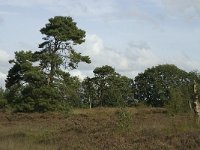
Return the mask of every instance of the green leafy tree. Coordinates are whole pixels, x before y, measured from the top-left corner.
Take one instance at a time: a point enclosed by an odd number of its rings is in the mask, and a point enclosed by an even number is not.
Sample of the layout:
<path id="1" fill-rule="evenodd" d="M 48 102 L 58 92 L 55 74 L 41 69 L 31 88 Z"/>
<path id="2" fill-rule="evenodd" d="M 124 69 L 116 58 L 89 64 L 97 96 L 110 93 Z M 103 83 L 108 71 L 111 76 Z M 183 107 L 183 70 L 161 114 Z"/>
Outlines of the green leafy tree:
<path id="1" fill-rule="evenodd" d="M 21 51 L 19 52 L 15 52 L 15 58 L 16 59 L 8 61 L 14 66 L 9 70 L 7 77 L 6 83 L 7 93 L 7 100 L 10 105 L 14 107 L 20 111 L 22 110 L 26 111 L 30 111 L 34 110 L 34 103 L 32 98 L 30 98 L 32 94 L 32 89 L 38 88 L 42 85 L 45 84 L 45 77 L 40 70 L 41 69 L 37 66 L 33 66 L 33 55 L 31 51 Z"/>
<path id="2" fill-rule="evenodd" d="M 10 61 L 14 66 L 9 70 L 6 82 L 6 87 L 8 91 L 7 97 L 9 104 L 16 108 L 17 111 L 50 111 L 64 109 L 63 107 L 70 103 L 77 104 L 77 91 L 80 84 L 77 79 L 70 76 L 68 72 L 65 71 L 65 69 L 76 69 L 79 62 L 83 62 L 90 63 L 90 60 L 88 56 L 82 56 L 81 53 L 76 52 L 74 48 L 75 45 L 83 43 L 85 39 L 85 32 L 77 27 L 76 24 L 71 17 L 57 16 L 49 19 L 49 23 L 45 24 L 47 25 L 39 31 L 46 36 L 42 39 L 44 40 L 38 47 L 42 49 L 33 53 L 31 51 L 25 52 L 26 51 L 15 52 L 15 59 Z"/>
<path id="3" fill-rule="evenodd" d="M 49 19 L 49 23 L 47 23 L 45 27 L 41 29 L 41 33 L 45 35 L 44 40 L 45 41 L 38 46 L 43 50 L 35 53 L 36 57 L 40 58 L 39 59 L 41 68 L 47 73 L 48 79 L 50 84 L 53 83 L 56 77 L 59 77 L 62 71 L 61 67 L 63 66 L 65 68 L 69 67 L 69 68 L 73 69 L 77 68 L 78 63 L 82 61 L 83 62 L 89 63 L 91 62 L 88 56 L 82 56 L 81 53 L 77 53 L 72 46 L 83 43 L 85 40 L 85 31 L 82 30 L 77 27 L 76 24 L 71 17 L 67 17 L 57 16 Z"/>
<path id="4" fill-rule="evenodd" d="M 81 89 L 81 95 L 83 96 L 81 96 L 83 103 L 83 107 L 85 104 L 87 108 L 89 105 L 89 109 L 90 108 L 94 107 L 97 103 L 95 100 L 97 95 L 96 94 L 94 80 L 94 78 L 90 78 L 88 77 L 84 79 L 81 85 L 82 85 L 81 87 L 82 91 Z"/>
<path id="5" fill-rule="evenodd" d="M 118 96 L 115 98 L 119 100 L 117 101 L 116 101 L 115 105 L 120 106 L 122 105 L 131 106 L 135 104 L 134 93 L 133 84 L 133 80 L 125 76 L 122 76 L 120 75 L 115 78 L 114 79 L 113 84 L 110 89 L 113 90 L 114 93 L 117 93 L 114 95 Z M 112 96 L 111 94 L 110 96 Z"/>
<path id="6" fill-rule="evenodd" d="M 68 102 L 70 106 L 77 107 L 81 107 L 80 94 L 80 90 L 81 82 L 79 78 L 78 77 L 74 77 L 70 76 L 69 72 L 67 75 L 66 73 L 64 78 L 63 76 L 63 80 L 61 86 L 60 84 L 61 93 L 63 101 L 67 101 Z"/>
<path id="7" fill-rule="evenodd" d="M 6 108 L 5 107 L 7 102 L 6 101 L 5 96 L 5 92 L 3 88 L 1 86 L 0 88 L 0 109 Z"/>
<path id="8" fill-rule="evenodd" d="M 96 67 L 93 72 L 95 77 L 94 78 L 95 88 L 97 92 L 97 96 L 96 98 L 100 105 L 101 106 L 105 106 L 106 104 L 106 100 L 105 95 L 106 97 L 106 91 L 108 90 L 111 85 L 111 83 L 115 76 L 119 76 L 118 75 L 115 71 L 115 69 L 110 66 L 106 65 L 101 67 Z"/>
<path id="9" fill-rule="evenodd" d="M 164 106 L 166 102 L 170 99 L 170 89 L 174 88 L 182 90 L 182 87 L 188 87 L 189 90 L 193 81 L 190 74 L 178 68 L 174 65 L 170 65 L 166 64 L 167 65 L 159 65 L 155 67 L 150 68 L 146 70 L 142 73 L 137 76 L 136 77 L 134 82 L 135 96 L 140 102 L 144 102 L 148 105 L 155 106 Z M 186 91 L 191 94 L 191 91 Z"/>
<path id="10" fill-rule="evenodd" d="M 192 94 L 193 92 L 192 99 L 189 100 L 190 108 L 195 114 L 197 114 L 198 102 L 200 103 L 199 99 L 200 95 L 200 73 L 197 71 L 193 71 L 189 73 L 190 76 L 193 81 L 192 87 L 191 89 L 192 93 L 191 91 Z"/>
<path id="11" fill-rule="evenodd" d="M 83 87 L 85 96 L 84 97 L 85 101 L 90 102 L 92 101 L 93 106 L 115 106 L 130 105 L 134 100 L 133 87 L 133 80 L 119 74 L 115 72 L 115 69 L 110 66 L 105 65 L 105 66 L 95 68 L 93 72 L 94 72 L 94 78 L 87 78 L 83 83 Z"/>
<path id="12" fill-rule="evenodd" d="M 169 99 L 166 103 L 166 108 L 168 109 L 169 113 L 173 114 L 180 113 L 184 113 L 190 111 L 190 108 L 189 101 L 187 100 L 191 99 L 191 93 L 188 92 L 188 87 L 184 87 L 178 88 L 178 87 L 176 88 L 170 88 L 170 94 Z"/>

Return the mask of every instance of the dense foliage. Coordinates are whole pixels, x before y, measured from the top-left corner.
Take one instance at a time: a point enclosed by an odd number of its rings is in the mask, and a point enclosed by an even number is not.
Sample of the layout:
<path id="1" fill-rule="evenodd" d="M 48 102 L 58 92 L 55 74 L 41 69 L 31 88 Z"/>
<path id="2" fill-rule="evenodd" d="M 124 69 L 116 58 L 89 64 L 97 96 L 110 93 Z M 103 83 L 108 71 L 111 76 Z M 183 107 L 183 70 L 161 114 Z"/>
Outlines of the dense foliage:
<path id="1" fill-rule="evenodd" d="M 5 98 L 5 92 L 3 88 L 0 88 L 0 109 L 4 109 L 7 103 L 6 99 Z"/>
<path id="2" fill-rule="evenodd" d="M 32 112 L 37 111 L 41 112 L 50 111 L 68 111 L 69 107 L 91 107 L 107 106 L 111 107 L 118 106 L 132 106 L 141 103 L 151 106 L 158 107 L 166 107 L 173 112 L 187 112 L 191 107 L 194 98 L 193 89 L 193 85 L 194 81 L 200 84 L 200 75 L 196 72 L 191 72 L 189 73 L 180 69 L 174 65 L 165 64 L 146 69 L 144 72 L 137 75 L 134 80 L 120 74 L 116 72 L 114 68 L 108 65 L 97 67 L 93 70 L 94 77 L 87 77 L 82 81 L 77 77 L 72 77 L 68 71 L 71 69 L 76 69 L 79 62 L 91 63 L 89 56 L 83 56 L 74 49 L 76 45 L 82 44 L 85 40 L 85 31 L 79 29 L 71 17 L 56 16 L 55 18 L 50 18 L 48 23 L 39 31 L 44 35 L 43 42 L 39 46 L 39 50 L 34 52 L 30 51 L 21 51 L 15 52 L 15 59 L 8 61 L 13 65 L 8 73 L 6 81 L 6 92 L 2 89 L 0 89 L 0 108 L 4 108 L 7 103 L 12 108 L 16 111 L 27 112 Z"/>
<path id="3" fill-rule="evenodd" d="M 8 102 L 11 106 L 15 107 L 16 111 L 24 111 L 28 112 L 33 111 L 46 111 L 61 110 L 66 108 L 70 101 L 77 101 L 76 93 L 79 89 L 79 82 L 77 78 L 71 77 L 69 73 L 64 70 L 67 68 L 75 69 L 79 62 L 83 62 L 90 63 L 90 60 L 88 56 L 82 56 L 81 53 L 77 53 L 74 49 L 73 46 L 84 42 L 85 32 L 77 27 L 75 21 L 74 23 L 71 17 L 66 17 L 56 16 L 56 17 L 49 19 L 49 23 L 45 27 L 41 29 L 41 33 L 45 35 L 44 40 L 39 46 L 42 50 L 34 52 L 28 51 L 20 51 L 15 53 L 15 59 L 10 61 L 14 66 L 9 70 L 6 82 L 6 87 L 8 91 L 7 98 Z"/>
<path id="4" fill-rule="evenodd" d="M 167 105 L 171 105 L 172 107 L 172 101 L 174 105 L 173 107 L 177 106 L 178 105 L 184 109 L 186 109 L 185 107 L 189 108 L 189 101 L 192 101 L 192 97 L 193 93 L 192 88 L 193 82 L 195 79 L 196 75 L 191 73 L 188 73 L 178 68 L 174 65 L 170 65 L 166 64 L 168 65 L 159 65 L 155 67 L 149 68 L 135 78 L 134 84 L 135 94 L 135 98 L 147 104 L 148 105 L 155 106 L 159 106 L 161 107 Z M 176 105 L 175 103 L 176 101 L 177 103 Z M 185 106 L 184 108 L 181 106 Z"/>
<path id="5" fill-rule="evenodd" d="M 98 67 L 94 69 L 94 77 L 92 78 L 86 78 L 82 83 L 84 102 L 87 103 L 92 103 L 89 105 L 98 106 L 120 106 L 131 105 L 132 102 L 134 102 L 133 81 L 133 80 L 121 75 L 120 74 L 115 72 L 115 69 L 110 66 L 105 65 L 107 66 Z"/>

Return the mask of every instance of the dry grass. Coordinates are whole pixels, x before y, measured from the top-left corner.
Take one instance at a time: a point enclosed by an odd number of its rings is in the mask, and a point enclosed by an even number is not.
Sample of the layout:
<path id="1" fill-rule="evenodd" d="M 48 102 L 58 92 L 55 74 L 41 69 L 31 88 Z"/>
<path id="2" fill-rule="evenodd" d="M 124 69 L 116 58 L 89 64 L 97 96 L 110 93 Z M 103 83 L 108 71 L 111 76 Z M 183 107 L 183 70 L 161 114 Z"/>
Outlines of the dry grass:
<path id="1" fill-rule="evenodd" d="M 77 109 L 68 117 L 62 114 L 56 113 L 48 113 L 40 114 L 36 113 L 32 114 L 12 114 L 0 113 L 0 150 L 50 150 L 79 149 L 83 150 L 108 149 L 112 150 L 135 149 L 171 149 L 169 150 L 178 149 L 182 150 L 187 149 L 200 149 L 200 125 L 197 124 L 191 114 L 184 114 L 172 116 L 168 115 L 164 109 L 146 108 L 127 108 L 125 111 L 118 108 L 97 108 L 95 109 Z"/>

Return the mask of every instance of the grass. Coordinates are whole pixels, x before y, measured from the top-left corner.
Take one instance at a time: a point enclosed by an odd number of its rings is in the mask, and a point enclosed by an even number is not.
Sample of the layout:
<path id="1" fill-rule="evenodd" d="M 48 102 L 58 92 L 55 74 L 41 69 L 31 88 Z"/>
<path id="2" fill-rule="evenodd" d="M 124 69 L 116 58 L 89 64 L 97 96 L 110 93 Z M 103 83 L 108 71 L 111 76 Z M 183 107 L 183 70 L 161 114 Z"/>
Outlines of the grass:
<path id="1" fill-rule="evenodd" d="M 57 113 L 45 113 L 41 114 L 37 113 L 29 114 L 17 113 L 19 114 L 12 114 L 0 113 L 0 150 L 64 150 L 79 149 L 83 150 L 108 149 L 112 150 L 117 149 L 121 150 L 126 149 L 171 149 L 169 150 L 178 149 L 199 149 L 200 145 L 200 125 L 195 120 L 192 114 L 182 114 L 171 116 L 167 114 L 165 109 L 151 108 L 97 108 L 93 109 L 75 109 L 71 115 L 67 117 L 63 114 Z"/>

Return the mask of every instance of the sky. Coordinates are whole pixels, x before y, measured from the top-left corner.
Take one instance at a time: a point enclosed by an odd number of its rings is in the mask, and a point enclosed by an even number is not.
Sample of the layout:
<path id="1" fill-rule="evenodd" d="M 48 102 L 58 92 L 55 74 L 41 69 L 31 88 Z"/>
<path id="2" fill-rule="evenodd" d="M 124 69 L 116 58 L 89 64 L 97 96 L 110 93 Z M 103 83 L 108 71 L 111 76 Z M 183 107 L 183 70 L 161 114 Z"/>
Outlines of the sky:
<path id="1" fill-rule="evenodd" d="M 94 68 L 109 65 L 114 67 L 116 71 L 133 79 L 139 73 L 150 67 L 161 64 L 174 64 L 184 70 L 189 71 L 198 70 L 200 66 L 200 0 L 0 0 L 0 86 L 4 87 L 6 77 L 8 71 L 12 66 L 7 62 L 14 57 L 14 52 L 21 50 L 30 50 L 34 51 L 38 50 L 38 44 L 42 42 L 42 36 L 39 30 L 48 23 L 48 19 L 57 16 L 71 16 L 77 24 L 78 27 L 86 31 L 86 41 L 81 45 L 75 48 L 84 55 L 90 56 L 92 63 L 88 65 L 81 62 L 77 70 L 70 71 L 72 75 L 77 75 L 81 78 L 88 76 L 92 76 Z"/>

